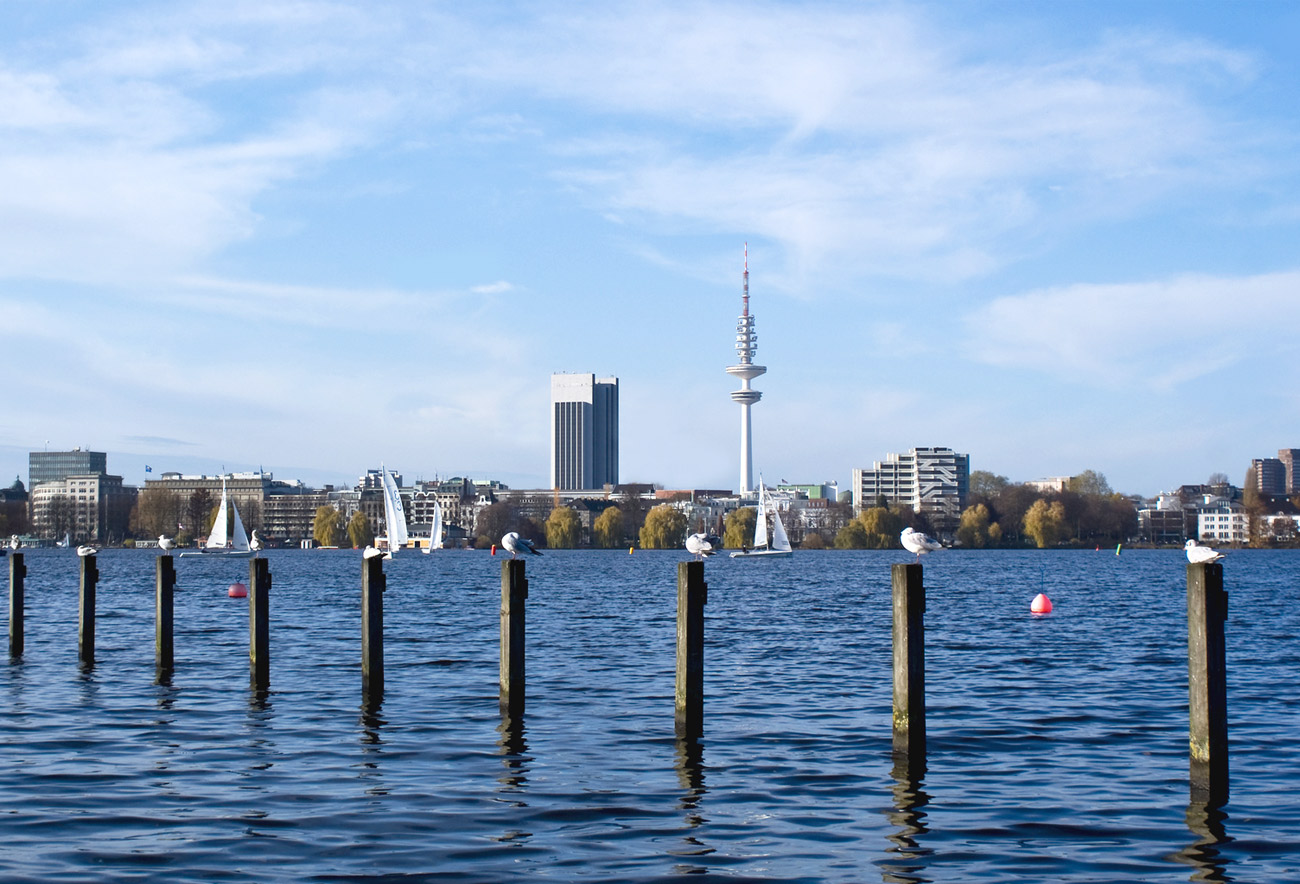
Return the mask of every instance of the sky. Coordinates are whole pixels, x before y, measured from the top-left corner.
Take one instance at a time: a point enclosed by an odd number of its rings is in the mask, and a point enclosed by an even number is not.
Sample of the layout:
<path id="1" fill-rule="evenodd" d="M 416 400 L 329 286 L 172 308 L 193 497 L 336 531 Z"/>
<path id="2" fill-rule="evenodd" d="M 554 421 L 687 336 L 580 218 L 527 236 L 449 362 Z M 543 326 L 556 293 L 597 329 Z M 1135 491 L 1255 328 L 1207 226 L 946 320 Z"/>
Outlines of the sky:
<path id="1" fill-rule="evenodd" d="M 764 398 L 753 408 L 754 466 L 769 481 L 849 483 L 852 470 L 922 445 L 969 453 L 971 466 L 1019 481 L 1098 470 L 1117 491 L 1150 495 L 1223 472 L 1240 484 L 1252 459 L 1300 445 L 1300 115 L 1300 4 L 1158 2 L 954 3 L 784 2 L 526 3 L 0 0 L 0 480 L 27 476 L 27 451 L 81 448 L 109 452 L 109 470 L 138 485 L 145 472 L 267 469 L 280 478 L 349 484 L 382 462 L 411 480 L 462 475 L 542 488 L 548 483 L 550 373 L 587 372 L 620 378 L 620 478 L 678 488 L 739 488 L 739 409 L 729 398 L 745 244 Z"/>

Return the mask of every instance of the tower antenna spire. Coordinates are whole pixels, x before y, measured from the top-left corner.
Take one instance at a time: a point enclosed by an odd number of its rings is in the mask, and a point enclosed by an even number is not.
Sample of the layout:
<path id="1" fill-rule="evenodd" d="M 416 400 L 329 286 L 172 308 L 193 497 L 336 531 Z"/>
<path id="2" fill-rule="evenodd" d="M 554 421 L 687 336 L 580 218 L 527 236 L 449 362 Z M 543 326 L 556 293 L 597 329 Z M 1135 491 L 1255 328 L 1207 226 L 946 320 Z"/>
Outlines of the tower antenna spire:
<path id="1" fill-rule="evenodd" d="M 740 490 L 742 495 L 750 493 L 753 489 L 752 472 L 752 448 L 750 406 L 761 399 L 762 393 L 751 388 L 750 381 L 766 372 L 766 367 L 754 364 L 753 360 L 757 347 L 757 334 L 755 328 L 755 318 L 749 311 L 749 284 L 747 241 L 744 248 L 742 299 L 742 312 L 737 322 L 735 347 L 740 363 L 726 368 L 727 373 L 741 380 L 742 388 L 730 394 L 733 401 L 741 405 Z"/>

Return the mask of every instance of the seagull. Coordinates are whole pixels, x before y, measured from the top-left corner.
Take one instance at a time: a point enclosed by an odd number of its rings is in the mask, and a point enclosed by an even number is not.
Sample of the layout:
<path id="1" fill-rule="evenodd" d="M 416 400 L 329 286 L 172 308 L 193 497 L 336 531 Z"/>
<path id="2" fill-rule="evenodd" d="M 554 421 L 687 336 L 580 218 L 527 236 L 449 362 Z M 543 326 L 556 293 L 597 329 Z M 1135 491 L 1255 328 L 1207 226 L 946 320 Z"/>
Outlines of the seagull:
<path id="1" fill-rule="evenodd" d="M 1185 545 L 1186 554 L 1189 562 L 1196 564 L 1217 562 L 1226 555 L 1209 547 L 1200 545 L 1195 539 L 1188 539 Z"/>
<path id="2" fill-rule="evenodd" d="M 921 555 L 942 548 L 942 544 L 928 535 L 915 531 L 909 526 L 902 531 L 900 538 L 905 549 L 916 554 L 918 563 Z"/>
<path id="3" fill-rule="evenodd" d="M 370 559 L 380 557 L 386 557 L 391 558 L 391 555 L 386 555 L 385 551 L 375 547 L 367 545 L 363 551 L 363 559 Z"/>
<path id="4" fill-rule="evenodd" d="M 253 529 L 249 543 L 249 547 L 255 554 L 261 550 L 263 546 L 261 540 L 259 539 L 257 529 Z"/>
<path id="5" fill-rule="evenodd" d="M 83 557 L 92 556 L 98 554 L 99 550 L 95 547 L 90 545 L 79 545 L 76 550 L 78 556 Z"/>
<path id="6" fill-rule="evenodd" d="M 715 554 L 722 541 L 717 535 L 704 532 L 692 534 L 686 538 L 685 545 L 686 550 L 702 561 L 705 557 Z"/>
<path id="7" fill-rule="evenodd" d="M 509 532 L 502 537 L 501 543 L 502 547 L 511 553 L 512 560 L 517 554 L 524 553 L 528 553 L 536 555 L 541 555 L 542 553 L 536 549 L 534 543 L 530 540 L 523 538 L 516 532 Z"/>
<path id="8" fill-rule="evenodd" d="M 172 550 L 175 546 L 174 540 L 164 535 L 159 535 L 158 542 L 159 548 L 165 552 Z"/>
<path id="9" fill-rule="evenodd" d="M 16 534 L 12 534 L 9 540 L 9 548 L 12 550 L 17 550 L 21 548 L 21 542 Z"/>

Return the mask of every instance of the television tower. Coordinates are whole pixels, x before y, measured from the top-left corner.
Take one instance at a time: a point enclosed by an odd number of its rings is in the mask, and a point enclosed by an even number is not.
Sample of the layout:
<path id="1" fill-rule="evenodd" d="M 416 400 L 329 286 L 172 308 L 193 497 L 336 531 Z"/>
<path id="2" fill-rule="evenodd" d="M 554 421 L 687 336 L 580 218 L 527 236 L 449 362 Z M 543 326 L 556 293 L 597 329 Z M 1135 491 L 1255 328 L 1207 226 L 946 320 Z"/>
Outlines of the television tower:
<path id="1" fill-rule="evenodd" d="M 753 358 L 757 348 L 757 335 L 755 329 L 755 319 L 749 310 L 749 278 L 746 242 L 744 261 L 742 311 L 737 323 L 735 348 L 739 357 L 739 363 L 726 368 L 727 373 L 741 380 L 742 388 L 730 394 L 732 400 L 741 405 L 740 472 L 740 494 L 745 495 L 752 491 L 752 447 L 750 406 L 761 399 L 762 392 L 750 388 L 750 381 L 765 373 L 767 368 L 753 363 Z"/>

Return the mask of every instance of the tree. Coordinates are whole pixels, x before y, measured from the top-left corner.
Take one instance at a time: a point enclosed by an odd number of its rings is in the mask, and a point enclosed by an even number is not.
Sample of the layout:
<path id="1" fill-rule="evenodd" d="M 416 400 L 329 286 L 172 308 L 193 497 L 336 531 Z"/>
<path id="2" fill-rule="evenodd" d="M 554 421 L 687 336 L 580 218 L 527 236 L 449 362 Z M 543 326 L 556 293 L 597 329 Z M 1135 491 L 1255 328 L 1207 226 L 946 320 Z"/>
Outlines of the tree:
<path id="1" fill-rule="evenodd" d="M 640 532 L 640 544 L 645 549 L 675 549 L 681 547 L 684 542 L 687 524 L 685 514 L 668 504 L 662 504 L 652 508 L 646 516 L 645 522 Z"/>
<path id="2" fill-rule="evenodd" d="M 990 542 L 990 514 L 988 508 L 982 503 L 967 508 L 962 514 L 957 532 L 957 538 L 963 546 L 977 549 L 987 547 Z"/>
<path id="3" fill-rule="evenodd" d="M 181 496 L 167 489 L 155 487 L 146 487 L 138 496 L 130 518 L 130 530 L 138 537 L 155 538 L 163 534 L 173 536 L 177 533 L 184 506 Z"/>
<path id="4" fill-rule="evenodd" d="M 506 533 L 517 528 L 519 517 L 517 509 L 508 503 L 500 502 L 487 505 L 479 510 L 475 519 L 475 531 L 478 546 L 482 548 L 499 543 L 502 536 Z"/>
<path id="5" fill-rule="evenodd" d="M 332 547 L 341 545 L 345 535 L 343 514 L 333 506 L 323 505 L 317 508 L 313 522 L 313 537 L 318 545 Z"/>
<path id="6" fill-rule="evenodd" d="M 971 472 L 969 478 L 969 493 L 973 496 L 979 496 L 991 499 L 995 499 L 1011 484 L 1009 478 L 987 471 L 977 470 Z"/>
<path id="7" fill-rule="evenodd" d="M 61 539 L 65 533 L 71 533 L 76 526 L 76 505 L 72 498 L 66 495 L 57 495 L 50 498 L 46 510 L 46 520 L 45 527 L 50 535 Z"/>
<path id="8" fill-rule="evenodd" d="M 187 501 L 184 515 L 185 519 L 185 528 L 196 537 L 207 534 L 211 524 L 207 517 L 215 505 L 211 493 L 205 488 L 200 488 L 191 493 Z"/>
<path id="9" fill-rule="evenodd" d="M 545 524 L 546 545 L 550 548 L 563 549 L 569 549 L 576 548 L 581 534 L 581 521 L 576 511 L 569 506 L 561 506 L 553 509 Z"/>
<path id="10" fill-rule="evenodd" d="M 593 521 L 592 532 L 594 542 L 597 547 L 605 549 L 620 548 L 624 543 L 624 520 L 622 510 L 617 506 L 609 506 Z"/>
<path id="11" fill-rule="evenodd" d="M 1056 545 L 1066 535 L 1064 506 L 1059 500 L 1048 504 L 1046 500 L 1038 499 L 1025 515 L 1023 525 L 1025 534 L 1035 541 L 1039 549 Z"/>
<path id="12" fill-rule="evenodd" d="M 361 509 L 357 509 L 348 522 L 346 530 L 347 536 L 353 548 L 363 548 L 373 544 L 374 540 L 373 530 L 365 514 Z"/>
<path id="13" fill-rule="evenodd" d="M 877 549 L 897 548 L 900 544 L 899 536 L 904 526 L 904 520 L 900 514 L 883 507 L 872 507 L 859 514 L 858 520 L 863 530 L 864 540 L 866 548 Z"/>
<path id="14" fill-rule="evenodd" d="M 803 549 L 814 550 L 825 549 L 827 545 L 825 540 L 820 534 L 815 531 L 808 531 L 799 547 Z"/>
<path id="15" fill-rule="evenodd" d="M 1113 493 L 1104 475 L 1092 470 L 1086 470 L 1071 478 L 1067 484 L 1067 490 L 1081 495 L 1099 497 L 1107 497 Z"/>
<path id="16" fill-rule="evenodd" d="M 860 520 L 853 520 L 838 531 L 833 542 L 834 549 L 866 549 L 868 545 L 868 540 L 866 532 Z"/>
<path id="17" fill-rule="evenodd" d="M 725 520 L 725 527 L 722 547 L 736 549 L 749 547 L 752 542 L 757 521 L 757 510 L 753 507 L 741 507 L 727 514 Z"/>

